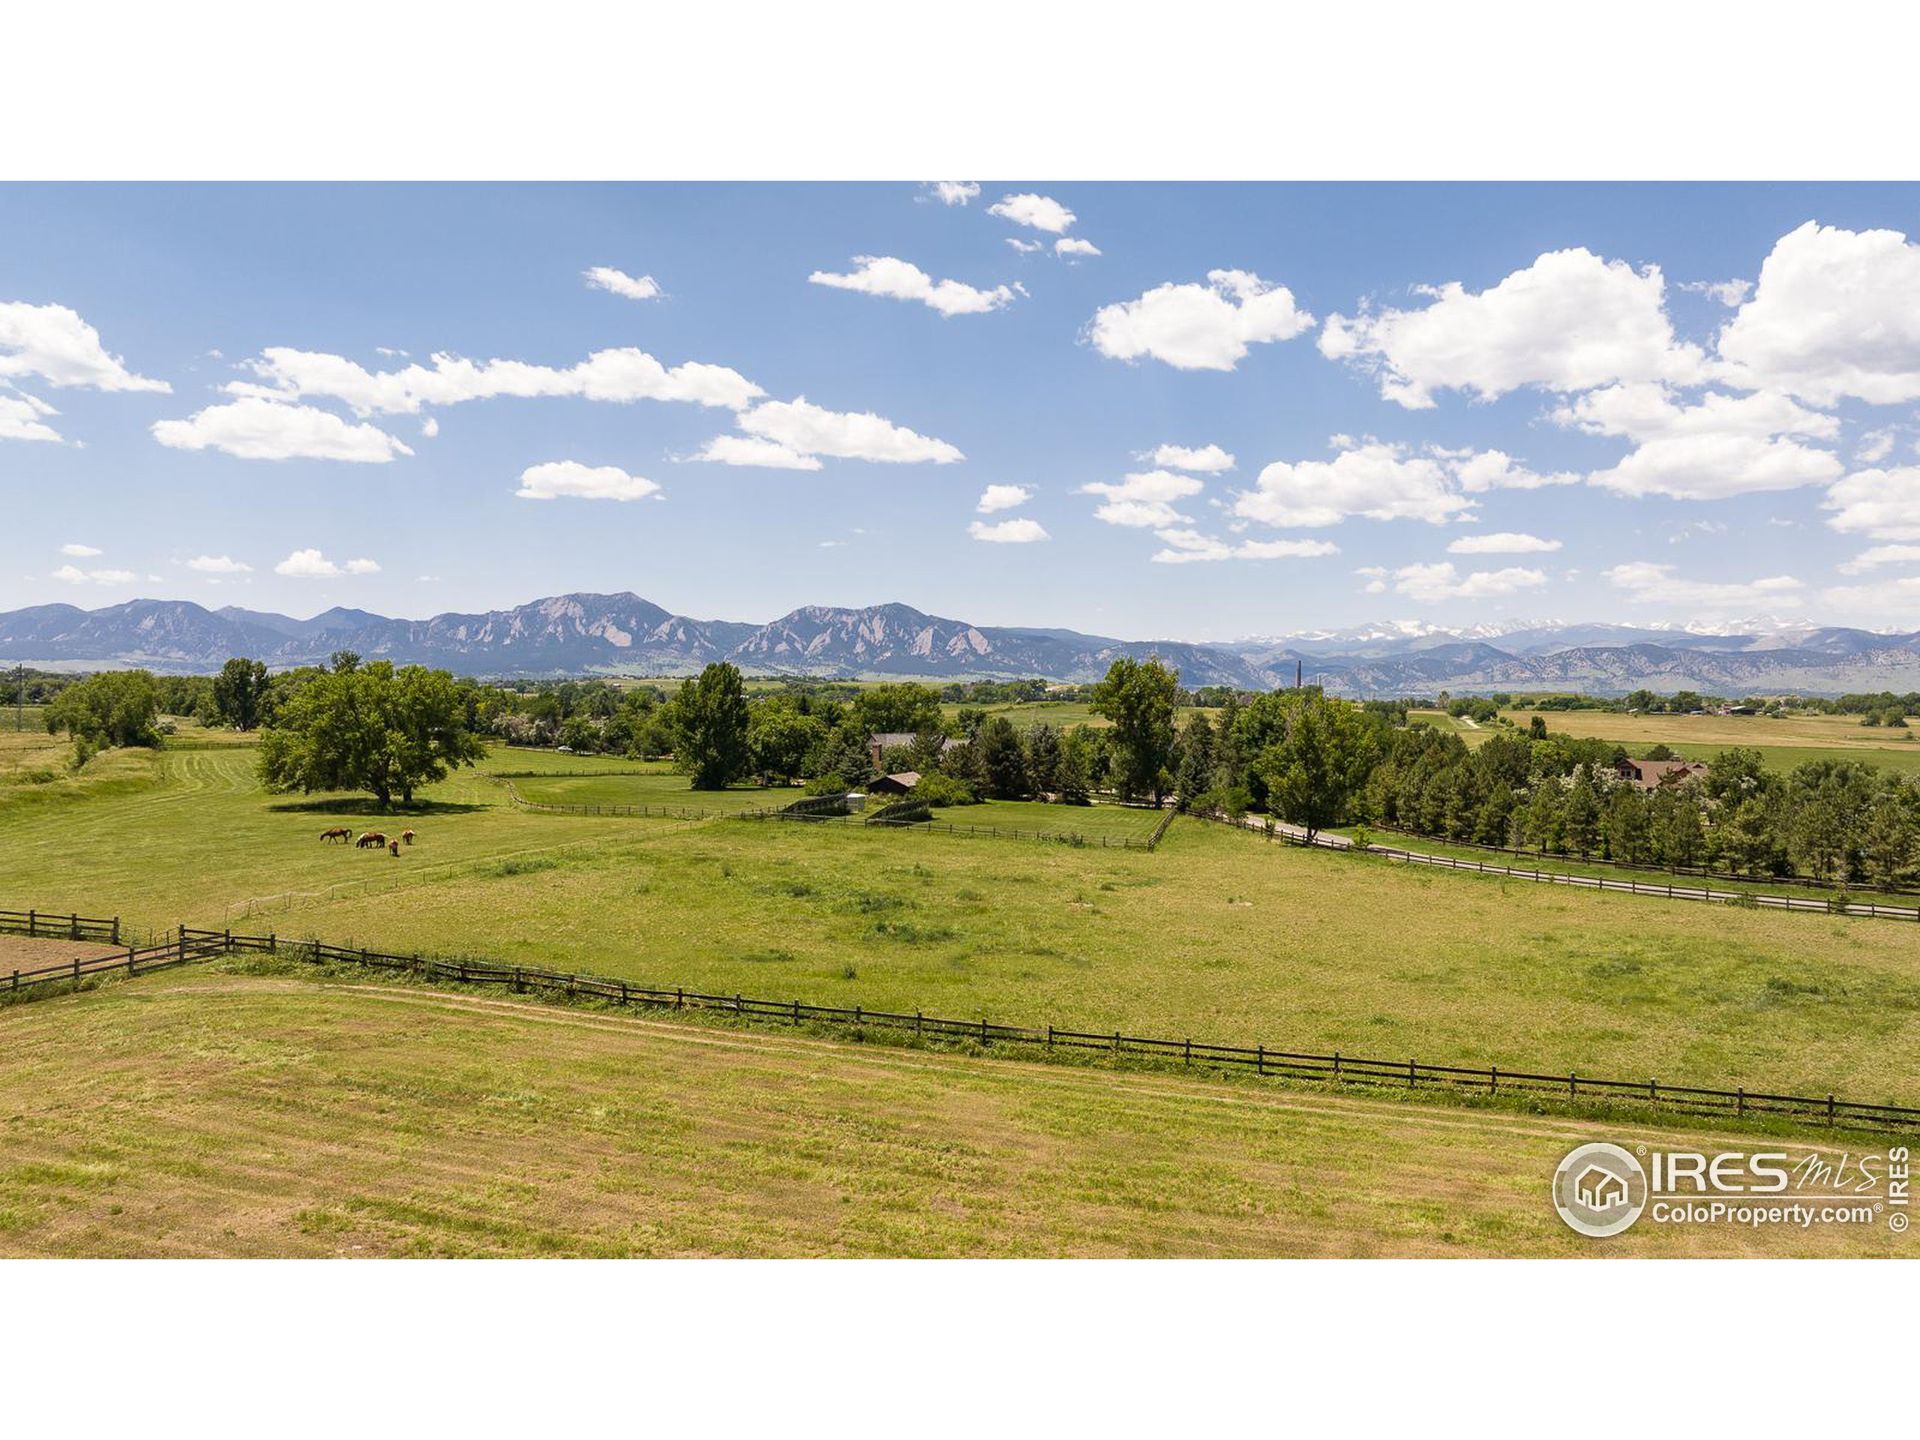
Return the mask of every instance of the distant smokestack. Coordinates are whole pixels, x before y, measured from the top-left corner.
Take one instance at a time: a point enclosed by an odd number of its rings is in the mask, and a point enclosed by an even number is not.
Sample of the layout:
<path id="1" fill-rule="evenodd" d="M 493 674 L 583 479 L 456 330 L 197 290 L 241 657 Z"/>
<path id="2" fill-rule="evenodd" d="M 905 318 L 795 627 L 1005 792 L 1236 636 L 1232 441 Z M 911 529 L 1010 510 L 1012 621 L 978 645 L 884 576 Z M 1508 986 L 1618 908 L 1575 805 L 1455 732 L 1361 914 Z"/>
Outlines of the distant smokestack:
<path id="1" fill-rule="evenodd" d="M 1303 682 L 1303 661 L 1297 658 L 1296 663 L 1296 688 L 1302 688 Z"/>

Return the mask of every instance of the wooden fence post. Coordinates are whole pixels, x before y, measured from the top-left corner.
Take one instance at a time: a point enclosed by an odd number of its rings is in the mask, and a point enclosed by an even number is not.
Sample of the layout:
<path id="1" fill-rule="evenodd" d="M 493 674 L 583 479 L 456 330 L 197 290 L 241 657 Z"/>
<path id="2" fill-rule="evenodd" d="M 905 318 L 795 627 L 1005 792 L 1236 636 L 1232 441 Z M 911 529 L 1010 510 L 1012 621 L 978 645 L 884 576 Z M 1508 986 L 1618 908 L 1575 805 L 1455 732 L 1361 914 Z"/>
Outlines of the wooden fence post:
<path id="1" fill-rule="evenodd" d="M 1490 1067 L 1489 1073 L 1490 1079 L 1490 1094 L 1497 1093 L 1497 1087 L 1498 1075 L 1497 1064 Z"/>
<path id="2" fill-rule="evenodd" d="M 1264 1044 L 1257 1046 L 1256 1057 L 1256 1063 L 1257 1073 L 1264 1074 Z"/>

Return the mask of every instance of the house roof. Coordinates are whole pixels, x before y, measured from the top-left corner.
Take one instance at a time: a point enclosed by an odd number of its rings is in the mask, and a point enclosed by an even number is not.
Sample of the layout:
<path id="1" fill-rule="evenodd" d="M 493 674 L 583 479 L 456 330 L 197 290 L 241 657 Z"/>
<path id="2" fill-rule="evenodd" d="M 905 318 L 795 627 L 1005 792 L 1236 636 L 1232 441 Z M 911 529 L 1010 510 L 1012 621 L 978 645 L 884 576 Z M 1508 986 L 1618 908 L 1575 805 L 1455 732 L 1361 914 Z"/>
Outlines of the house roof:
<path id="1" fill-rule="evenodd" d="M 912 788 L 918 784 L 923 776 L 918 772 L 907 771 L 894 773 L 884 776 L 884 779 L 901 785 L 906 788 Z"/>
<path id="2" fill-rule="evenodd" d="M 1624 763 L 1632 769 L 1634 781 L 1644 788 L 1655 788 L 1671 780 L 1683 780 L 1694 774 L 1705 774 L 1709 768 L 1705 763 L 1678 759 L 1663 760 L 1643 759 L 1629 759 Z"/>
<path id="3" fill-rule="evenodd" d="M 869 745 L 878 745 L 884 749 L 914 745 L 918 737 L 914 732 L 875 732 L 870 735 Z"/>

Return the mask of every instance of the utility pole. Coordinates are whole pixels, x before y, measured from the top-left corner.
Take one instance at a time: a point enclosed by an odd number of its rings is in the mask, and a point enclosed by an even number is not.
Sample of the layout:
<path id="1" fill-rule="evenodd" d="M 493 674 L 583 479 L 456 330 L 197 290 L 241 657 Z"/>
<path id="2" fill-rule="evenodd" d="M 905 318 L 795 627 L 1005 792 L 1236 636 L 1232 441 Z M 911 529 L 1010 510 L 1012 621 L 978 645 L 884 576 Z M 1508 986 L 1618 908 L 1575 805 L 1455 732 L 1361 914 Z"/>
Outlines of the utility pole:
<path id="1" fill-rule="evenodd" d="M 16 722 L 16 733 L 24 733 L 24 710 L 26 691 L 26 680 L 24 663 L 20 661 L 17 665 L 18 690 L 17 695 Z"/>
<path id="2" fill-rule="evenodd" d="M 1297 658 L 1296 663 L 1296 689 L 1303 689 L 1303 660 Z"/>

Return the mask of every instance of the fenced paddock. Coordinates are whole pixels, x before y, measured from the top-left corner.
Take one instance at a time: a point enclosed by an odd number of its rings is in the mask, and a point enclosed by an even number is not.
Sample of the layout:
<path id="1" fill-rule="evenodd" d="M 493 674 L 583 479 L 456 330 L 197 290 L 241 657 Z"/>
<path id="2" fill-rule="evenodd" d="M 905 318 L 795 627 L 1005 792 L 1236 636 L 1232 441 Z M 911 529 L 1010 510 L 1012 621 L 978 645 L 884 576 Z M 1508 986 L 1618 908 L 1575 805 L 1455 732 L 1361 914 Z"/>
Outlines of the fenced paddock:
<path id="1" fill-rule="evenodd" d="M 330 963 L 405 974 L 428 982 L 498 986 L 517 993 L 665 1010 L 715 1012 L 753 1023 L 845 1027 L 1037 1055 L 1076 1054 L 1371 1089 L 1601 1105 L 1612 1103 L 1739 1119 L 1772 1117 L 1837 1128 L 1899 1133 L 1920 1130 L 1920 1108 L 1751 1089 L 1741 1086 L 1729 1089 L 1492 1066 L 1481 1068 L 1349 1054 L 1301 1052 L 1284 1048 L 1031 1026 L 811 1003 L 642 985 L 625 980 L 475 959 L 392 953 L 331 943 L 181 927 L 166 943 L 16 972 L 8 987 L 13 990 L 111 975 L 136 975 L 233 954 L 266 953 L 311 963 Z"/>
<path id="2" fill-rule="evenodd" d="M 1432 867 L 1568 887 L 1687 901 L 1731 904 L 1796 912 L 1920 922 L 1920 906 L 1902 906 L 1834 897 L 1820 898 L 1717 889 L 1705 885 L 1663 884 L 1496 864 L 1379 845 L 1356 846 L 1344 838 L 1319 833 L 1310 840 L 1281 827 L 1270 831 L 1251 816 L 1237 822 L 1223 815 L 1192 812 L 1198 818 L 1263 833 L 1286 844 L 1363 854 L 1402 864 Z"/>
<path id="3" fill-rule="evenodd" d="M 34 910 L 21 911 L 0 909 L 0 932 L 23 935 L 29 938 L 60 939 L 74 941 L 95 941 L 118 946 L 121 939 L 121 925 L 118 917 L 104 919 Z"/>

